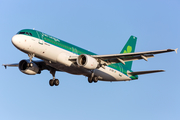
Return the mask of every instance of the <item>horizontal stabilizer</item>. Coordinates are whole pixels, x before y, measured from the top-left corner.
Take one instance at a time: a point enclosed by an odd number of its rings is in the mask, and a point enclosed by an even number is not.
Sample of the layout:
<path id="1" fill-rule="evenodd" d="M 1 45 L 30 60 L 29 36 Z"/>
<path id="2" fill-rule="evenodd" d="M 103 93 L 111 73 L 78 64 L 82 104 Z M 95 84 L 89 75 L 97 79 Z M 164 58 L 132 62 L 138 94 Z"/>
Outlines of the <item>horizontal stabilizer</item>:
<path id="1" fill-rule="evenodd" d="M 150 71 L 144 71 L 132 72 L 131 72 L 127 74 L 134 75 L 140 75 L 153 73 L 160 72 L 164 72 L 164 70 L 152 70 Z"/>

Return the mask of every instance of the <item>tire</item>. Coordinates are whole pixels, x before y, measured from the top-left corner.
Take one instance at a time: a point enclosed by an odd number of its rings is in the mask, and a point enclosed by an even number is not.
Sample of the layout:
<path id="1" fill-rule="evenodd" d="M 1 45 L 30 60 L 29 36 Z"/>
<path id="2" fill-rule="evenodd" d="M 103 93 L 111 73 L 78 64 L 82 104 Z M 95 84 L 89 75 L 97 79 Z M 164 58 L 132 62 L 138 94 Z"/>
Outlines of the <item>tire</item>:
<path id="1" fill-rule="evenodd" d="M 93 79 L 94 83 L 97 83 L 98 81 L 98 77 L 94 77 Z"/>
<path id="2" fill-rule="evenodd" d="M 57 86 L 59 85 L 59 80 L 57 79 L 54 80 L 54 85 Z"/>
<path id="3" fill-rule="evenodd" d="M 92 78 L 88 77 L 88 82 L 91 83 L 93 82 Z"/>
<path id="4" fill-rule="evenodd" d="M 33 63 L 30 63 L 29 66 L 32 67 L 33 67 Z"/>
<path id="5" fill-rule="evenodd" d="M 54 86 L 54 80 L 51 79 L 49 82 L 50 87 L 51 86 Z"/>

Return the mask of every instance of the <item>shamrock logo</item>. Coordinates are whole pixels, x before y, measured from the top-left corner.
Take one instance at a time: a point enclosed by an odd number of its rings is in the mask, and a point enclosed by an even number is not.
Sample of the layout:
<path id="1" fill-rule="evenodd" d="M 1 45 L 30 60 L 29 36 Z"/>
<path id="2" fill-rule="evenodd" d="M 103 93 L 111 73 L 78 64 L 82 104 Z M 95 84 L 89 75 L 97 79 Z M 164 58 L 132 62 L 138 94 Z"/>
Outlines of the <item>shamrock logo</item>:
<path id="1" fill-rule="evenodd" d="M 123 53 L 131 53 L 132 49 L 132 47 L 131 46 L 127 46 L 127 50 L 126 51 L 125 49 Z"/>

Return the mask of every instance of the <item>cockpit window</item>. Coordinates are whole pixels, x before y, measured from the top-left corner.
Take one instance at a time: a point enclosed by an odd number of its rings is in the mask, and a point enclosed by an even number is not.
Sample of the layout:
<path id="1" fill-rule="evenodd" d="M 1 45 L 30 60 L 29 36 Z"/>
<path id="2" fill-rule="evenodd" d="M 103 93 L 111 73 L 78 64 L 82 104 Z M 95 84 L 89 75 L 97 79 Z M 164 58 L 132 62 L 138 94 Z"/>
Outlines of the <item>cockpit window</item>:
<path id="1" fill-rule="evenodd" d="M 30 36 L 33 36 L 34 32 L 33 34 L 33 31 L 20 31 L 16 34 L 22 34 Z"/>
<path id="2" fill-rule="evenodd" d="M 25 32 L 19 32 L 19 34 L 25 34 Z"/>
<path id="3" fill-rule="evenodd" d="M 30 33 L 26 32 L 27 35 L 30 35 L 28 34 Z"/>

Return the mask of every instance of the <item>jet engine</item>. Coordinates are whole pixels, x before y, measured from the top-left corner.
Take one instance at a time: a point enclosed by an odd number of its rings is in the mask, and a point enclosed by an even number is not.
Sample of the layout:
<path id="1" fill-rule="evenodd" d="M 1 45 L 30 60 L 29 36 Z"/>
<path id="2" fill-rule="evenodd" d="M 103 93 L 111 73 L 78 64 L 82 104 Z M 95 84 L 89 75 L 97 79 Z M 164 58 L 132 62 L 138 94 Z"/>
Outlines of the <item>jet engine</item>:
<path id="1" fill-rule="evenodd" d="M 19 63 L 19 70 L 24 73 L 30 75 L 34 75 L 41 72 L 38 71 L 40 71 L 39 67 L 33 62 L 30 62 L 30 60 L 21 60 Z"/>
<path id="2" fill-rule="evenodd" d="M 96 59 L 88 55 L 84 54 L 80 55 L 79 55 L 77 59 L 77 63 L 78 65 L 83 67 L 87 69 L 96 69 L 98 67 L 98 63 Z"/>

